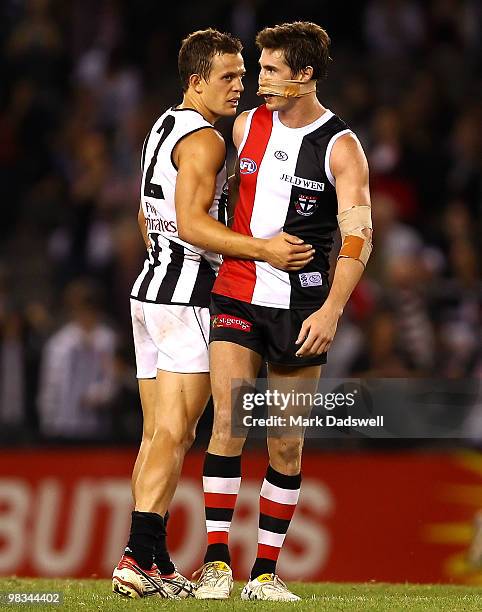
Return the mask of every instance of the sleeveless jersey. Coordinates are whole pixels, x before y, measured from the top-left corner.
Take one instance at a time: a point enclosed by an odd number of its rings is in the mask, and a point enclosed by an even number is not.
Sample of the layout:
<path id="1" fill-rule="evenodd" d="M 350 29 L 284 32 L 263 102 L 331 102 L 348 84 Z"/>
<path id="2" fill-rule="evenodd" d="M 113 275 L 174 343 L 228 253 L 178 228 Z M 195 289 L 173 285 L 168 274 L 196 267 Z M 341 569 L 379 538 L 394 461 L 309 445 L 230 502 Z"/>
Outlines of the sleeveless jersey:
<path id="1" fill-rule="evenodd" d="M 314 122 L 301 128 L 288 128 L 281 123 L 277 112 L 271 112 L 263 105 L 249 112 L 242 142 L 238 151 L 240 174 L 239 197 L 236 206 L 232 230 L 259 238 L 270 238 L 283 231 L 300 238 L 316 250 L 313 260 L 300 272 L 287 272 L 276 269 L 266 262 L 225 258 L 212 292 L 257 305 L 287 309 L 320 307 L 329 292 L 329 257 L 333 241 L 333 233 L 338 227 L 336 216 L 338 211 L 334 177 L 331 172 L 329 162 L 331 151 L 337 138 L 351 132 L 343 121 L 328 110 Z"/>
<path id="2" fill-rule="evenodd" d="M 146 222 L 148 236 L 152 246 L 140 274 L 134 284 L 130 296 L 144 302 L 198 306 L 205 307 L 209 306 L 211 290 L 221 261 L 220 256 L 192 245 L 180 239 L 178 235 L 175 205 L 175 188 L 177 176 L 177 170 L 172 154 L 177 143 L 190 134 L 203 129 L 215 129 L 199 112 L 189 109 L 179 109 L 171 108 L 161 115 L 152 128 L 144 143 L 141 164 L 142 173 L 141 196 L 141 203 Z M 226 170 L 224 165 L 217 174 L 215 195 L 209 214 L 217 220 L 224 186 L 226 180 Z"/>

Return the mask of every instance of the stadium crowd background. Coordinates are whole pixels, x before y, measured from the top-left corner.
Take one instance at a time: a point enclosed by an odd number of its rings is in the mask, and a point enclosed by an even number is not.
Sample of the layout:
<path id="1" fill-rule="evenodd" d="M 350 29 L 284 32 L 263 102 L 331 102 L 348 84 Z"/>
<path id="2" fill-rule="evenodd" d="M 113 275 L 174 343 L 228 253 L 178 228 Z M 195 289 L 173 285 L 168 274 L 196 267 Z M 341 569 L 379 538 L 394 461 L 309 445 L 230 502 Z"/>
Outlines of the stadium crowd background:
<path id="1" fill-rule="evenodd" d="M 350 3 L 248 0 L 170 3 L 167 19 L 164 4 L 155 0 L 3 0 L 0 7 L 0 194 L 2 205 L 0 229 L 0 441 L 3 445 L 66 441 L 138 443 L 141 424 L 130 323 L 128 294 L 146 253 L 137 227 L 140 151 L 145 135 L 164 108 L 182 100 L 177 74 L 177 52 L 181 39 L 192 30 L 211 26 L 232 32 L 242 38 L 247 73 L 240 111 L 261 103 L 256 93 L 258 51 L 254 47 L 255 33 L 263 26 L 298 19 L 311 19 L 326 28 L 333 41 L 328 79 L 320 84 L 318 97 L 357 133 L 369 158 L 375 235 L 372 259 L 344 314 L 324 374 L 330 377 L 382 377 L 473 378 L 482 376 L 481 319 L 482 106 L 482 5 L 476 0 L 374 0 Z M 231 121 L 223 120 L 218 124 L 227 141 L 230 169 L 234 158 L 230 137 Z M 481 405 L 468 426 L 482 439 Z M 200 424 L 201 433 L 209 427 L 209 413 Z"/>

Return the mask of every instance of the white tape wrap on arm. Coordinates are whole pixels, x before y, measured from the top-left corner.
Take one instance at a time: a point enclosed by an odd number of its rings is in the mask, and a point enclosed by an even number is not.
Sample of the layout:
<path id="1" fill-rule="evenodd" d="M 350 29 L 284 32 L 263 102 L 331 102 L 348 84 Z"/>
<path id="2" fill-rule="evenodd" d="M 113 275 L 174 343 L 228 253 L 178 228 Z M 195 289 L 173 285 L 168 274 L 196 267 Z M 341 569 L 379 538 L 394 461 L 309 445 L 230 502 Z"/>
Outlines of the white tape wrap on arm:
<path id="1" fill-rule="evenodd" d="M 372 242 L 371 233 L 372 229 L 371 208 L 369 205 L 357 205 L 343 211 L 337 215 L 337 218 L 341 234 L 342 244 L 338 258 L 351 258 L 360 261 L 365 267 L 372 251 Z M 370 237 L 364 235 L 363 230 L 370 230 Z"/>

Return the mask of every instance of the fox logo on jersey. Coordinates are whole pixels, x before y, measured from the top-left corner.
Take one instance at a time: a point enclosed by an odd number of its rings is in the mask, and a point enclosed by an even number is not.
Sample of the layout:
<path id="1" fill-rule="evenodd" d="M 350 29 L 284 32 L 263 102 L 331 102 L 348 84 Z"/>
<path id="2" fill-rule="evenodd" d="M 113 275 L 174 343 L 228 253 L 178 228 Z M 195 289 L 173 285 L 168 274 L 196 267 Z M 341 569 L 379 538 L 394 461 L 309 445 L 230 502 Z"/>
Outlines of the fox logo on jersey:
<path id="1" fill-rule="evenodd" d="M 240 173 L 243 174 L 251 174 L 257 171 L 257 164 L 252 160 L 248 158 L 241 158 L 239 163 L 240 167 Z"/>
<path id="2" fill-rule="evenodd" d="M 304 194 L 300 194 L 295 202 L 295 209 L 297 213 L 303 216 L 309 216 L 313 214 L 316 210 L 318 206 L 318 199 L 316 196 Z"/>

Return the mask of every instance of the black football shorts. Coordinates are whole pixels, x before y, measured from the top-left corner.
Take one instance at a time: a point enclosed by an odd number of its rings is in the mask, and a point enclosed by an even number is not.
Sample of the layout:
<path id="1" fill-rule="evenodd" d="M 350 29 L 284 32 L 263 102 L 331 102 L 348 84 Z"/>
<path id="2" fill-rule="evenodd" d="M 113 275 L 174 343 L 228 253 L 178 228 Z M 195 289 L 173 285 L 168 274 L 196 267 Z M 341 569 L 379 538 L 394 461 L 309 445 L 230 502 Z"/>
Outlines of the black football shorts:
<path id="1" fill-rule="evenodd" d="M 267 363 L 291 366 L 301 366 L 318 365 L 326 363 L 326 353 L 317 356 L 307 357 L 296 357 L 296 353 L 300 346 L 295 343 L 304 320 L 319 308 L 313 308 L 292 310 L 262 306 L 248 303 L 213 293 L 211 297 L 210 312 L 211 317 L 209 342 L 218 341 L 227 341 L 243 346 L 260 354 Z"/>

